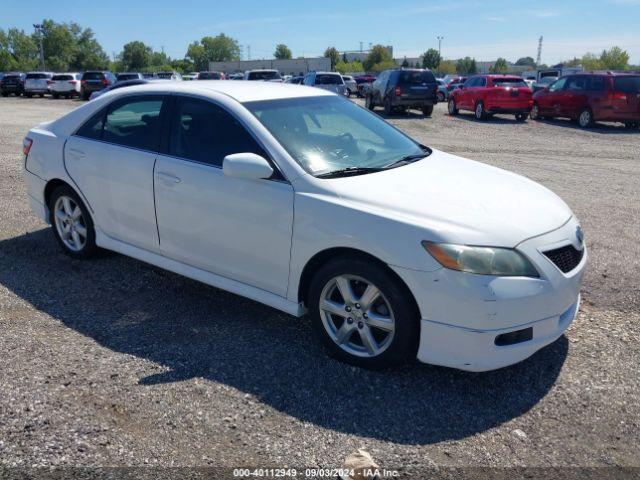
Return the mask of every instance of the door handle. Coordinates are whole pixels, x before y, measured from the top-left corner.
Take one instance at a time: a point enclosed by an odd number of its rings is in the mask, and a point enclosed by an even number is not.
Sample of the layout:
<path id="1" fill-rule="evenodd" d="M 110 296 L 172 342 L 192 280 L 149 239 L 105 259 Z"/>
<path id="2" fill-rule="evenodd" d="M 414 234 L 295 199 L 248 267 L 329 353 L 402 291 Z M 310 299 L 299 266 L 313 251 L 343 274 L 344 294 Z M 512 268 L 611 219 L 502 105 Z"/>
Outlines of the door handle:
<path id="1" fill-rule="evenodd" d="M 86 156 L 85 152 L 82 151 L 74 148 L 69 148 L 69 153 L 78 158 L 83 158 Z"/>
<path id="2" fill-rule="evenodd" d="M 176 184 L 181 183 L 181 179 L 175 176 L 168 173 L 162 172 L 156 172 L 156 176 L 157 176 L 163 180 L 166 184 Z"/>

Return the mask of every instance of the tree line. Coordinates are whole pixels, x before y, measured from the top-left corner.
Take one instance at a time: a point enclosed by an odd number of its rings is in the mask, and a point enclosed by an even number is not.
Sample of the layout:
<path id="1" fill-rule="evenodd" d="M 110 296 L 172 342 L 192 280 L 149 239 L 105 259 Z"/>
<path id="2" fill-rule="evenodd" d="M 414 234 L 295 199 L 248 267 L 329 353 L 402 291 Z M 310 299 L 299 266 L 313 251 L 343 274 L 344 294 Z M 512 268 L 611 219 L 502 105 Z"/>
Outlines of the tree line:
<path id="1" fill-rule="evenodd" d="M 84 28 L 74 22 L 58 23 L 51 20 L 43 20 L 41 32 L 29 34 L 18 28 L 0 29 L 0 71 L 30 71 L 39 69 L 39 45 L 42 41 L 46 69 L 52 71 L 82 71 L 94 69 L 109 69 L 115 71 L 150 71 L 175 70 L 183 73 L 208 70 L 209 62 L 240 60 L 242 51 L 238 41 L 222 33 L 214 37 L 206 36 L 189 44 L 183 58 L 173 59 L 162 51 L 157 51 L 140 40 L 126 43 L 116 58 L 110 59 L 90 28 Z M 330 59 L 331 69 L 342 73 L 377 72 L 397 67 L 388 49 L 381 45 L 374 45 L 363 61 L 350 61 L 333 46 L 325 49 L 324 56 Z M 478 70 L 475 58 L 466 57 L 455 62 L 443 59 L 438 50 L 431 48 L 423 53 L 417 62 L 410 62 L 405 58 L 401 66 L 428 68 L 442 74 L 475 74 Z M 635 68 L 629 65 L 629 54 L 617 46 L 598 54 L 588 53 L 581 57 L 562 62 L 565 66 L 581 65 L 588 70 L 622 70 Z M 292 52 L 288 46 L 283 43 L 276 45 L 273 56 L 277 59 L 292 59 Z M 500 57 L 490 69 L 495 73 L 506 73 L 509 65 L 506 59 Z M 514 64 L 527 66 L 532 69 L 547 67 L 543 65 L 537 66 L 532 57 L 521 57 Z"/>

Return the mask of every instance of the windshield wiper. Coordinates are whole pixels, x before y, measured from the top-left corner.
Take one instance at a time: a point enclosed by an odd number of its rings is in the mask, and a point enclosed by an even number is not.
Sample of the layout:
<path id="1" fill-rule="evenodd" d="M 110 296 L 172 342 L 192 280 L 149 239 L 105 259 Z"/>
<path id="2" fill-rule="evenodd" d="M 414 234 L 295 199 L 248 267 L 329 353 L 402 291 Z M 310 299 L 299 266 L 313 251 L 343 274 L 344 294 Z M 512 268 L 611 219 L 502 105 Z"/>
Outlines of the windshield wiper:
<path id="1" fill-rule="evenodd" d="M 376 167 L 349 167 L 341 169 L 335 170 L 317 175 L 315 176 L 318 178 L 334 178 L 353 175 L 357 175 L 378 172 L 383 170 L 386 168 Z"/>
<path id="2" fill-rule="evenodd" d="M 407 164 L 420 160 L 428 156 L 429 154 L 428 152 L 424 152 L 424 153 L 408 155 L 401 158 L 383 167 L 386 169 L 398 167 Z"/>

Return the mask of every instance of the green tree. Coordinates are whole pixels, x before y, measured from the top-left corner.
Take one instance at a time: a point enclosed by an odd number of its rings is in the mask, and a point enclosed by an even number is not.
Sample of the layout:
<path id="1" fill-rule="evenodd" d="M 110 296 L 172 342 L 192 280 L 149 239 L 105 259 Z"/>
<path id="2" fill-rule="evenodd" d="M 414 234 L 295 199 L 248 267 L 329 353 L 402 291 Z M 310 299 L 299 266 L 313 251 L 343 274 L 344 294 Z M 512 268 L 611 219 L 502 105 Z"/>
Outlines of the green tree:
<path id="1" fill-rule="evenodd" d="M 207 36 L 198 41 L 192 42 L 189 46 L 187 51 L 186 58 L 192 62 L 197 70 L 208 70 L 209 66 L 209 62 L 215 62 L 239 60 L 241 52 L 240 45 L 236 40 L 222 33 L 214 37 Z"/>
<path id="2" fill-rule="evenodd" d="M 451 61 L 447 60 L 443 60 L 440 64 L 438 68 L 438 71 L 441 75 L 454 74 L 456 73 L 456 65 Z"/>
<path id="3" fill-rule="evenodd" d="M 362 63 L 358 61 L 349 62 L 345 62 L 341 59 L 336 65 L 335 70 L 342 74 L 351 73 L 363 72 L 364 71 Z"/>
<path id="4" fill-rule="evenodd" d="M 77 43 L 70 24 L 59 24 L 51 20 L 44 20 L 42 24 L 43 26 L 42 40 L 46 69 L 54 71 L 68 71 L 77 54 Z M 37 33 L 33 33 L 33 38 L 34 42 L 38 42 Z"/>
<path id="5" fill-rule="evenodd" d="M 108 68 L 109 63 L 109 59 L 106 53 L 94 36 L 93 31 L 89 28 L 79 30 L 76 35 L 76 45 L 77 43 L 76 55 L 70 66 L 70 70 L 76 70 L 81 71 L 95 69 L 103 69 Z"/>
<path id="6" fill-rule="evenodd" d="M 456 65 L 456 69 L 457 73 L 469 75 L 476 74 L 477 72 L 477 67 L 475 59 L 470 57 L 466 57 L 459 60 Z"/>
<path id="7" fill-rule="evenodd" d="M 407 59 L 405 55 L 403 61 L 401 65 L 403 68 L 407 68 L 410 67 L 410 63 Z"/>
<path id="8" fill-rule="evenodd" d="M 395 68 L 395 63 L 388 49 L 382 45 L 377 45 L 373 46 L 370 52 L 367 56 L 363 64 L 366 71 L 382 71 L 379 69 L 381 64 L 386 64 L 393 63 Z M 378 70 L 373 68 L 378 64 Z M 387 68 L 383 68 L 383 70 Z"/>
<path id="9" fill-rule="evenodd" d="M 515 65 L 522 66 L 529 66 L 533 68 L 537 67 L 536 66 L 535 60 L 531 57 L 527 56 L 528 57 L 522 57 L 517 60 L 515 64 Z"/>
<path id="10" fill-rule="evenodd" d="M 277 59 L 291 59 L 292 57 L 292 53 L 288 46 L 284 44 L 278 44 L 275 49 L 274 56 Z"/>
<path id="11" fill-rule="evenodd" d="M 585 70 L 600 70 L 604 68 L 600 58 L 592 53 L 586 53 L 581 59 L 581 64 Z"/>
<path id="12" fill-rule="evenodd" d="M 337 64 L 340 60 L 340 55 L 338 51 L 335 47 L 328 47 L 325 51 L 323 56 L 330 59 L 331 63 L 331 71 L 335 70 Z"/>
<path id="13" fill-rule="evenodd" d="M 629 65 L 629 55 L 627 52 L 616 46 L 615 46 L 610 49 L 603 51 L 600 57 L 600 61 L 604 69 L 611 70 L 623 70 L 628 69 Z"/>
<path id="14" fill-rule="evenodd" d="M 369 71 L 377 73 L 381 72 L 385 70 L 393 69 L 397 68 L 397 64 L 392 60 L 384 60 L 380 62 L 375 64 L 369 69 L 366 71 Z"/>
<path id="15" fill-rule="evenodd" d="M 26 71 L 36 69 L 38 64 L 38 47 L 31 36 L 27 34 L 22 30 L 15 28 L 11 28 L 7 31 L 0 29 L 0 70 L 8 71 L 13 70 Z"/>
<path id="16" fill-rule="evenodd" d="M 187 74 L 194 71 L 194 64 L 189 59 L 183 58 L 185 59 L 179 59 L 171 60 L 170 64 L 171 64 L 173 70 L 175 70 L 182 74 Z"/>
<path id="17" fill-rule="evenodd" d="M 508 64 L 505 58 L 499 57 L 494 64 L 490 69 L 491 74 L 492 73 L 501 74 L 507 73 L 508 69 Z"/>
<path id="18" fill-rule="evenodd" d="M 427 68 L 433 70 L 438 70 L 442 60 L 441 56 L 436 49 L 430 48 L 423 54 L 422 59 L 422 64 L 423 68 Z"/>
<path id="19" fill-rule="evenodd" d="M 122 52 L 120 55 L 120 59 L 123 69 L 129 71 L 142 71 L 146 69 L 150 66 L 153 53 L 152 48 L 140 41 L 133 41 L 124 45 Z"/>

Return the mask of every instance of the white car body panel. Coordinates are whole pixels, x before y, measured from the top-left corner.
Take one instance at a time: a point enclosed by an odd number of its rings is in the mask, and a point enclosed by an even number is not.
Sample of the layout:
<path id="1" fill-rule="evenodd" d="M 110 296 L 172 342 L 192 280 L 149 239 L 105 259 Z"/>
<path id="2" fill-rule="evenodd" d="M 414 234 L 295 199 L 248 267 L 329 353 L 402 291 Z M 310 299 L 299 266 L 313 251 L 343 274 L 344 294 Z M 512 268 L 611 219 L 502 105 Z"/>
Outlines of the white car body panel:
<path id="1" fill-rule="evenodd" d="M 423 160 L 391 170 L 348 178 L 321 179 L 311 176 L 292 158 L 267 130 L 241 103 L 247 101 L 333 95 L 323 90 L 291 84 L 203 81 L 197 82 L 147 84 L 108 93 L 57 120 L 32 129 L 28 135 L 34 142 L 24 168 L 30 205 L 43 220 L 49 220 L 44 194 L 47 181 L 60 180 L 72 186 L 84 200 L 94 217 L 98 245 L 261 302 L 297 316 L 305 313 L 299 294 L 301 276 L 307 263 L 317 254 L 335 248 L 348 248 L 368 253 L 388 265 L 411 290 L 421 314 L 421 337 L 418 357 L 421 361 L 474 371 L 487 370 L 521 361 L 562 334 L 572 321 L 578 306 L 580 285 L 586 264 L 586 252 L 579 266 L 565 275 L 541 252 L 576 241 L 577 221 L 566 204 L 546 188 L 515 174 L 435 150 Z M 188 94 L 211 100 L 233 113 L 265 148 L 287 181 L 237 179 L 225 176 L 220 168 L 76 137 L 72 134 L 92 115 L 114 99 L 141 93 Z M 541 278 L 503 277 L 467 274 L 443 268 L 421 245 L 422 240 L 516 248 L 535 265 Z M 536 325 L 533 341 L 499 348 L 492 341 L 498 333 L 516 330 L 524 325 Z"/>
<path id="2" fill-rule="evenodd" d="M 63 74 L 66 75 L 70 75 L 74 78 L 70 80 L 53 80 L 52 78 L 52 83 L 48 86 L 51 93 L 79 95 L 81 90 L 81 75 L 77 73 Z"/>

